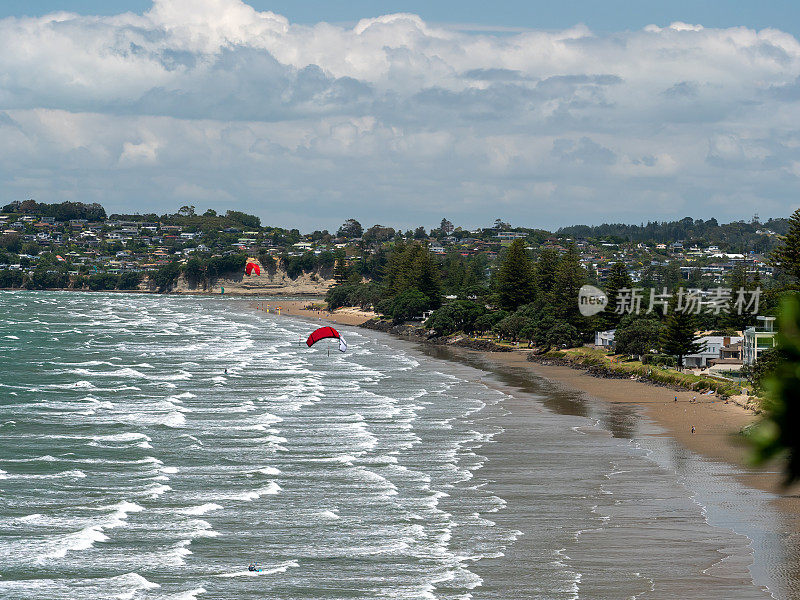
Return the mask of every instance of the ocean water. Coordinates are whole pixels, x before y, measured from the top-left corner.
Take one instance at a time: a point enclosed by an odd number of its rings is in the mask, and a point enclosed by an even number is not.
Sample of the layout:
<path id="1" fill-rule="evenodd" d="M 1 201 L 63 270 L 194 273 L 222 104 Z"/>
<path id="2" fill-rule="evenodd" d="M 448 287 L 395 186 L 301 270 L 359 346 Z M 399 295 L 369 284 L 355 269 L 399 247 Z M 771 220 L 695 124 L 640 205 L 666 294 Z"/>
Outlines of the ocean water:
<path id="1" fill-rule="evenodd" d="M 264 599 L 770 598 L 792 598 L 791 556 L 767 494 L 740 487 L 723 467 L 684 455 L 633 413 L 593 413 L 581 400 L 537 382 L 512 380 L 508 374 L 488 374 L 483 365 L 453 362 L 378 333 L 341 327 L 350 347 L 345 355 L 323 342 L 308 350 L 303 341 L 314 324 L 253 311 L 249 301 L 226 298 L 44 292 L 0 292 L 0 598 Z M 263 570 L 255 574 L 246 568 L 253 561 Z"/>

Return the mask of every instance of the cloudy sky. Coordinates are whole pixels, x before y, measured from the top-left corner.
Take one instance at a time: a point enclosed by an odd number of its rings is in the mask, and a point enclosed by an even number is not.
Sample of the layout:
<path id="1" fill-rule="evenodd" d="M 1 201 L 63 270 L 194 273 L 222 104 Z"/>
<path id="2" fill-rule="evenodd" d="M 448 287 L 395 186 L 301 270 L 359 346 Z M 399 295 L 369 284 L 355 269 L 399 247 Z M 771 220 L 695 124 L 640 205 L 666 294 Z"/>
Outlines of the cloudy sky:
<path id="1" fill-rule="evenodd" d="M 41 1 L 34 12 L 27 3 L 5 0 L 0 11 L 0 203 L 16 199 L 99 201 L 112 211 L 171 212 L 184 204 L 257 213 L 265 223 L 306 229 L 335 228 L 347 217 L 398 227 L 436 224 L 443 216 L 469 227 L 486 225 L 499 216 L 515 225 L 551 228 L 570 224 L 692 217 L 728 220 L 785 215 L 800 205 L 800 10 L 778 0 L 762 10 L 743 2 L 674 2 L 669 9 L 627 10 L 597 11 L 598 2 L 574 2 L 568 10 L 530 11 L 530 3 L 443 2 L 429 10 L 420 2 L 301 3 L 229 0 L 166 0 L 118 2 Z"/>

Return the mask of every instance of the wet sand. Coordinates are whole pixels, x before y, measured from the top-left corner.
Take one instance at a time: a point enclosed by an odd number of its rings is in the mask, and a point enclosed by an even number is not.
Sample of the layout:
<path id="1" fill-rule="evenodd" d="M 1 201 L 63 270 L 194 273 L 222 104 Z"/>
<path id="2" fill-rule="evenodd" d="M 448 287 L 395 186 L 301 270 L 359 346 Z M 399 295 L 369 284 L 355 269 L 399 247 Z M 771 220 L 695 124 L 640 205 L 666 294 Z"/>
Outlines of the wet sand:
<path id="1" fill-rule="evenodd" d="M 493 354 L 491 359 L 509 366 L 529 369 L 534 373 L 560 385 L 582 392 L 591 398 L 613 403 L 634 405 L 642 408 L 646 416 L 668 432 L 664 434 L 673 437 L 686 448 L 702 456 L 732 465 L 742 470 L 741 480 L 748 485 L 777 495 L 776 507 L 796 517 L 796 531 L 800 532 L 800 486 L 783 487 L 780 464 L 774 463 L 758 468 L 749 465 L 747 445 L 743 444 L 739 433 L 742 428 L 756 421 L 758 417 L 750 411 L 712 395 L 701 395 L 688 391 L 677 391 L 643 382 L 626 379 L 605 379 L 590 376 L 584 371 L 561 366 L 542 365 L 527 361 L 524 353 Z"/>
<path id="2" fill-rule="evenodd" d="M 515 431 L 524 436 L 525 423 L 536 421 L 540 403 L 550 410 L 562 414 L 599 418 L 602 428 L 608 430 L 614 437 L 631 439 L 642 435 L 641 418 L 654 423 L 661 432 L 643 434 L 670 438 L 689 451 L 685 460 L 709 460 L 732 467 L 731 474 L 742 485 L 775 495 L 771 503 L 780 517 L 774 523 L 775 553 L 782 557 L 776 569 L 780 574 L 782 592 L 777 596 L 794 598 L 800 584 L 800 499 L 797 486 L 788 490 L 781 486 L 782 477 L 778 463 L 756 469 L 748 464 L 748 451 L 736 434 L 759 417 L 745 409 L 712 396 L 702 396 L 689 392 L 680 392 L 638 381 L 594 378 L 582 371 L 560 366 L 547 366 L 527 361 L 525 352 L 492 353 L 449 347 L 435 347 L 420 343 L 420 349 L 427 354 L 468 364 L 493 374 L 483 383 L 499 386 L 513 398 L 503 404 L 510 412 L 505 425 L 510 433 L 498 439 L 500 443 Z M 512 496 L 524 473 L 517 470 L 507 492 Z M 484 449 L 484 453 L 502 453 L 502 448 Z M 524 550 L 524 535 L 518 543 L 518 550 Z M 530 394 L 538 399 L 537 404 L 526 399 Z M 504 479 L 493 473 L 493 479 L 499 482 Z M 689 402 L 697 395 L 697 403 Z M 735 511 L 735 503 L 729 507 Z"/>

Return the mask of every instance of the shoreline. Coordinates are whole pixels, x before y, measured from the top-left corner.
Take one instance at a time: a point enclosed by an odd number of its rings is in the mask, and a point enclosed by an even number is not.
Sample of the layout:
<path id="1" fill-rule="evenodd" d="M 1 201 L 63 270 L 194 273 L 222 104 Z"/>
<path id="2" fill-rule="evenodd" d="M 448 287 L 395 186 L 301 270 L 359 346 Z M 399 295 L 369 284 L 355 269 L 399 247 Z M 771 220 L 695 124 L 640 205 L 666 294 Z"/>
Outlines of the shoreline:
<path id="1" fill-rule="evenodd" d="M 792 535 L 800 535 L 800 483 L 787 488 L 782 487 L 782 474 L 776 461 L 760 467 L 753 467 L 748 462 L 748 450 L 738 435 L 742 428 L 757 421 L 759 417 L 755 412 L 732 401 L 727 403 L 716 396 L 703 395 L 687 390 L 677 390 L 645 381 L 594 377 L 585 370 L 576 367 L 545 364 L 527 360 L 528 350 L 516 350 L 498 352 L 448 345 L 433 344 L 421 338 L 390 334 L 394 338 L 418 344 L 426 348 L 439 348 L 456 360 L 462 360 L 461 354 L 479 356 L 490 372 L 506 369 L 516 369 L 544 379 L 553 385 L 581 393 L 588 401 L 628 405 L 636 408 L 646 418 L 675 440 L 683 447 L 701 457 L 726 464 L 738 471 L 737 479 L 746 486 L 775 495 L 773 505 L 792 521 Z M 280 302 L 290 309 L 285 316 L 305 318 L 309 320 L 361 327 L 375 315 L 360 310 L 351 316 L 339 311 L 328 313 L 303 309 L 308 301 L 296 300 Z M 693 397 L 697 398 L 696 402 L 689 402 Z"/>
<path id="2" fill-rule="evenodd" d="M 767 532 L 774 537 L 772 548 L 781 558 L 779 580 L 793 588 L 800 579 L 797 564 L 797 548 L 800 543 L 800 486 L 784 489 L 780 487 L 781 475 L 775 463 L 757 469 L 747 465 L 747 449 L 737 441 L 736 435 L 742 427 L 758 419 L 755 413 L 732 402 L 726 403 L 718 398 L 627 379 L 609 379 L 594 377 L 584 370 L 565 366 L 543 365 L 527 360 L 528 351 L 495 352 L 449 345 L 440 345 L 396 334 L 391 337 L 399 341 L 416 342 L 416 346 L 424 355 L 476 368 L 488 374 L 483 384 L 502 391 L 511 397 L 509 417 L 516 433 L 524 436 L 527 422 L 535 423 L 543 407 L 532 398 L 542 399 L 540 389 L 550 389 L 556 393 L 543 397 L 544 408 L 557 414 L 589 416 L 579 411 L 573 412 L 578 405 L 592 413 L 598 411 L 613 415 L 630 415 L 631 419 L 617 424 L 618 430 L 605 421 L 599 426 L 615 437 L 631 439 L 642 438 L 668 438 L 676 447 L 687 450 L 678 457 L 688 466 L 709 461 L 724 467 L 721 477 L 757 493 L 765 492 L 764 505 L 774 509 L 775 520 Z M 302 307 L 303 301 L 295 301 L 294 309 L 284 315 L 301 319 L 359 326 L 357 322 L 344 323 L 340 314 L 319 315 Z M 700 573 L 712 577 L 706 585 L 713 586 L 714 576 L 708 570 L 721 569 L 719 576 L 726 579 L 724 562 L 710 556 L 707 568 Z M 520 473 L 509 473 L 501 464 L 498 483 L 515 490 Z M 763 553 L 763 539 L 758 537 L 761 551 L 754 563 L 763 575 L 765 566 L 770 564 Z M 724 522 L 714 525 L 744 536 L 741 526 L 728 525 Z M 578 397 L 579 404 L 559 405 L 558 396 Z M 708 481 L 710 488 L 726 489 L 722 478 L 718 484 L 713 480 Z M 731 509 L 747 514 L 746 503 L 739 509 Z M 524 542 L 518 552 L 526 552 Z M 689 402 L 697 394 L 697 403 Z M 691 495 L 694 488 L 689 485 L 687 489 Z M 752 543 L 756 538 L 744 537 Z M 693 424 L 697 432 L 690 433 Z M 675 474 L 680 477 L 679 467 Z"/>
<path id="3" fill-rule="evenodd" d="M 321 303 L 325 302 L 320 298 L 316 297 L 305 300 L 262 300 L 251 303 L 250 306 L 256 310 L 268 311 L 279 316 L 298 317 L 313 321 L 352 326 L 360 326 L 377 315 L 373 312 L 360 310 L 353 307 L 347 307 L 329 311 L 322 309 L 315 309 L 307 308 L 317 300 Z"/>
<path id="4" fill-rule="evenodd" d="M 628 405 L 636 408 L 646 418 L 675 440 L 683 447 L 701 457 L 729 465 L 738 471 L 737 479 L 744 485 L 775 495 L 773 504 L 793 522 L 793 533 L 800 534 L 800 483 L 785 489 L 782 485 L 781 465 L 775 462 L 759 467 L 754 467 L 748 463 L 748 449 L 739 436 L 740 429 L 760 419 L 755 412 L 732 401 L 726 402 L 714 395 L 710 396 L 687 390 L 677 390 L 650 382 L 624 379 L 594 377 L 585 370 L 578 367 L 545 364 L 527 360 L 528 350 L 516 350 L 498 352 L 448 345 L 432 344 L 421 338 L 391 334 L 395 338 L 419 344 L 427 348 L 440 348 L 457 360 L 461 354 L 479 356 L 487 365 L 489 371 L 516 369 L 544 379 L 554 385 L 581 393 L 588 401 Z M 303 308 L 307 301 L 289 301 L 281 304 L 292 305 L 286 315 L 352 326 L 362 326 L 375 314 L 359 311 L 349 319 L 341 310 L 325 315 Z M 693 397 L 697 398 L 696 402 L 689 402 Z"/>
<path id="5" fill-rule="evenodd" d="M 657 426 L 663 432 L 655 435 L 670 437 L 683 447 L 699 457 L 728 465 L 736 471 L 735 477 L 742 485 L 774 495 L 771 504 L 788 519 L 790 527 L 785 533 L 792 536 L 800 536 L 800 483 L 785 489 L 782 485 L 781 464 L 774 462 L 755 468 L 748 463 L 748 449 L 738 436 L 739 431 L 745 426 L 758 420 L 758 415 L 734 402 L 727 403 L 713 396 L 702 396 L 690 391 L 678 391 L 646 382 L 622 379 L 606 379 L 592 376 L 584 370 L 565 366 L 545 365 L 527 360 L 525 351 L 494 352 L 448 347 L 448 353 L 455 359 L 472 363 L 471 358 L 478 358 L 484 369 L 494 373 L 513 370 L 542 378 L 555 387 L 577 392 L 589 403 L 601 403 L 613 405 L 625 405 L 635 408 L 640 415 Z M 689 402 L 696 395 L 697 402 Z M 696 433 L 690 432 L 693 425 Z"/>

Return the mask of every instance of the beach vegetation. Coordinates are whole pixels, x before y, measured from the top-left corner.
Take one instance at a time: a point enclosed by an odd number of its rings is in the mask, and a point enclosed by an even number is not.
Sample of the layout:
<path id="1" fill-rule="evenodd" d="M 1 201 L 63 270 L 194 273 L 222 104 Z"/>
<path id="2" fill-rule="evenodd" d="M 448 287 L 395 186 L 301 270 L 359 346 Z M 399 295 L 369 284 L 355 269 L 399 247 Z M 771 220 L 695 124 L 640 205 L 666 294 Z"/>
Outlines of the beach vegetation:
<path id="1" fill-rule="evenodd" d="M 634 315 L 626 315 L 616 328 L 614 340 L 616 349 L 618 353 L 642 357 L 657 352 L 660 346 L 660 341 L 663 331 L 663 324 L 656 318 L 639 318 Z"/>
<path id="2" fill-rule="evenodd" d="M 141 273 L 131 271 L 127 271 L 120 274 L 118 284 L 118 289 L 123 290 L 133 290 L 138 288 L 143 278 Z"/>
<path id="3" fill-rule="evenodd" d="M 326 294 L 325 299 L 327 305 L 330 310 L 334 310 L 346 306 L 357 306 L 363 309 L 370 309 L 381 300 L 381 293 L 379 285 L 371 282 L 364 284 L 356 283 L 344 284 L 331 287 Z"/>
<path id="4" fill-rule="evenodd" d="M 88 288 L 93 291 L 113 290 L 116 289 L 119 282 L 119 276 L 112 273 L 97 273 L 99 274 L 94 274 L 88 277 L 87 284 Z"/>
<path id="5" fill-rule="evenodd" d="M 588 347 L 581 347 L 565 350 L 551 350 L 542 356 L 566 362 L 583 368 L 592 367 L 597 375 L 611 377 L 639 379 L 675 388 L 680 388 L 695 391 L 699 393 L 711 391 L 722 397 L 737 395 L 742 393 L 742 386 L 735 382 L 707 376 L 681 372 L 670 368 L 663 368 L 654 364 L 646 364 L 637 360 L 631 360 L 628 355 L 611 355 L 600 349 Z"/>
<path id="6" fill-rule="evenodd" d="M 158 292 L 168 292 L 177 282 L 181 273 L 181 265 L 175 262 L 171 262 L 149 273 L 148 277 L 151 284 L 155 287 Z"/>
<path id="7" fill-rule="evenodd" d="M 487 313 L 485 306 L 476 302 L 468 300 L 457 300 L 443 306 L 434 312 L 425 322 L 425 326 L 433 330 L 437 336 L 445 336 L 460 331 L 470 334 L 474 332 L 476 320 Z"/>
<path id="8" fill-rule="evenodd" d="M 377 307 L 380 313 L 391 318 L 396 323 L 401 323 L 407 320 L 416 318 L 422 315 L 429 307 L 431 303 L 430 297 L 415 287 L 411 287 L 406 289 L 394 296 L 380 301 Z"/>

